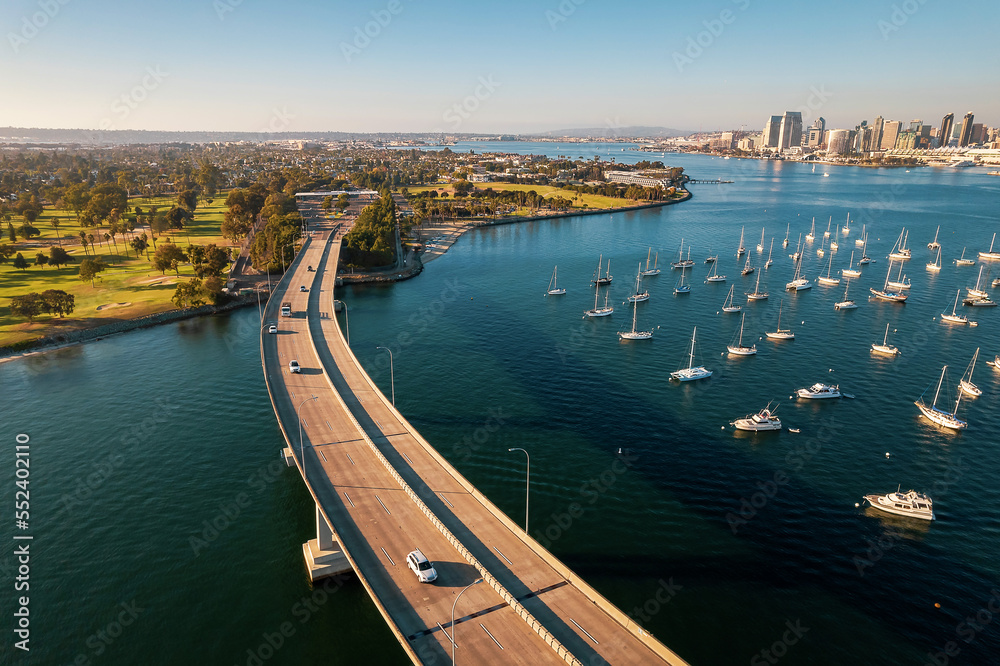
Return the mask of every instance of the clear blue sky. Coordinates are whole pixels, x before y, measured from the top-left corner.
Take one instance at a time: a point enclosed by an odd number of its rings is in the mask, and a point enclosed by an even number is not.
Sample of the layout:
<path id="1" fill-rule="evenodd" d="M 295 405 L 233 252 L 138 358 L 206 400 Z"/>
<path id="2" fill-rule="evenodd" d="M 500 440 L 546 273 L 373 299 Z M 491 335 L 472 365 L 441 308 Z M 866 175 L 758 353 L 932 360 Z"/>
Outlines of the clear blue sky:
<path id="1" fill-rule="evenodd" d="M 918 118 L 937 126 L 945 113 L 975 112 L 977 121 L 1000 126 L 998 80 L 1000 5 L 997 1 L 875 0 L 814 3 L 779 0 L 717 0 L 706 2 L 610 2 L 606 0 L 562 0 L 479 2 L 408 0 L 307 1 L 303 0 L 4 0 L 0 7 L 0 126 L 189 130 L 282 130 L 522 132 L 573 127 L 658 125 L 684 129 L 761 128 L 767 116 L 812 105 L 831 127 L 849 127 L 877 115 L 905 121 Z M 355 39 L 366 28 L 376 36 Z"/>

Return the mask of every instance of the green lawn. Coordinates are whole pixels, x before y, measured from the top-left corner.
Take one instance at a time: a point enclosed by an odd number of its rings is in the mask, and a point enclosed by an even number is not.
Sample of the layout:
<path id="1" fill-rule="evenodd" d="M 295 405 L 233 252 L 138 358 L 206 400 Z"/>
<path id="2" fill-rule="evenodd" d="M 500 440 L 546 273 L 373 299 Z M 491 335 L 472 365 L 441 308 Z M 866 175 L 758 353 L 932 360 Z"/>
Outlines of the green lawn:
<path id="1" fill-rule="evenodd" d="M 508 183 L 486 183 L 476 185 L 476 190 L 484 190 L 491 187 L 494 191 L 534 191 L 543 197 L 551 195 L 559 195 L 572 201 L 571 210 L 579 210 L 590 209 L 619 208 L 637 205 L 645 202 L 590 194 L 579 194 L 580 198 L 576 199 L 577 194 L 575 191 L 565 190 L 560 186 Z M 414 186 L 408 187 L 408 191 L 415 194 L 420 192 L 434 190 L 441 192 L 448 191 L 450 196 L 455 193 L 450 186 L 429 186 Z"/>

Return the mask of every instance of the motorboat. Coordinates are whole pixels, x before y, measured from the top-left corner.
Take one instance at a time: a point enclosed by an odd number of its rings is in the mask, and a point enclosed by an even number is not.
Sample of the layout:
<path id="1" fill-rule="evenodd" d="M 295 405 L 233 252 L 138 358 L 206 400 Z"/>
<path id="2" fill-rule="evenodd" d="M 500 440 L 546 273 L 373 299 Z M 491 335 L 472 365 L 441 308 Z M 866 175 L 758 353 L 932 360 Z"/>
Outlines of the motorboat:
<path id="1" fill-rule="evenodd" d="M 935 520 L 932 500 L 927 495 L 911 490 L 904 493 L 898 490 L 886 495 L 880 495 L 874 494 L 866 495 L 862 498 L 869 503 L 872 508 L 891 514 L 926 520 Z"/>
<path id="2" fill-rule="evenodd" d="M 770 402 L 766 407 L 756 414 L 748 415 L 744 418 L 735 420 L 731 423 L 736 429 L 746 431 L 774 431 L 783 429 L 780 419 L 775 416 L 776 407 L 772 411 Z"/>
<path id="3" fill-rule="evenodd" d="M 798 397 L 808 399 L 816 399 L 839 398 L 842 396 L 838 385 L 829 385 L 821 383 L 816 383 L 806 388 L 800 388 L 795 391 Z"/>

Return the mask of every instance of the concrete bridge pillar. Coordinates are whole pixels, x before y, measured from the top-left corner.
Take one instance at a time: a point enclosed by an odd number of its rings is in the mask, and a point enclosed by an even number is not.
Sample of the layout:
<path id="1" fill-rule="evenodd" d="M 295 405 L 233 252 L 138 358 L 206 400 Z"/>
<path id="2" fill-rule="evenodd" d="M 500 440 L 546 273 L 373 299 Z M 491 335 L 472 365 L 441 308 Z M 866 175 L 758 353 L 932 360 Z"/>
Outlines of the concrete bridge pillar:
<path id="1" fill-rule="evenodd" d="M 317 505 L 316 510 L 316 522 L 317 538 L 310 540 L 303 544 L 303 552 L 307 570 L 312 582 L 325 577 L 352 571 L 352 566 L 341 548 L 331 527 Z"/>

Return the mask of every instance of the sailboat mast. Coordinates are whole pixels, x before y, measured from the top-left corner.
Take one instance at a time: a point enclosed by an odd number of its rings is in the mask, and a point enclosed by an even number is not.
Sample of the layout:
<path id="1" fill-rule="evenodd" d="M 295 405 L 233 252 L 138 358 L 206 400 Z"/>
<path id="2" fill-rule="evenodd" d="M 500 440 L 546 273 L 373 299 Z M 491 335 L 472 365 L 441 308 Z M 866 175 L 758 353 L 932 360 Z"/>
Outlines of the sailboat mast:
<path id="1" fill-rule="evenodd" d="M 693 367 L 694 356 L 694 352 L 696 333 L 696 325 L 693 330 L 692 341 L 689 357 L 689 368 Z"/>
<path id="2" fill-rule="evenodd" d="M 741 318 L 741 323 L 738 346 L 743 348 L 742 341 L 742 335 L 744 327 L 745 318 L 745 314 L 744 312 Z"/>
<path id="3" fill-rule="evenodd" d="M 934 400 L 932 404 L 932 408 L 936 406 L 936 402 L 938 398 L 940 390 L 943 380 L 947 366 L 946 364 L 942 369 L 942 371 L 937 388 L 935 394 Z"/>
<path id="4" fill-rule="evenodd" d="M 887 340 L 887 336 L 889 325 L 889 323 L 887 323 L 886 330 L 884 335 L 883 346 L 886 346 Z"/>

